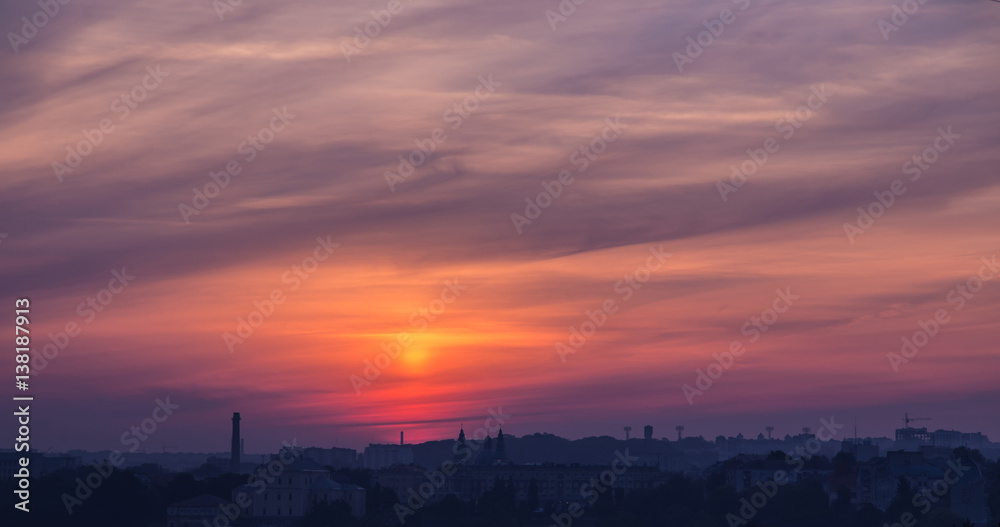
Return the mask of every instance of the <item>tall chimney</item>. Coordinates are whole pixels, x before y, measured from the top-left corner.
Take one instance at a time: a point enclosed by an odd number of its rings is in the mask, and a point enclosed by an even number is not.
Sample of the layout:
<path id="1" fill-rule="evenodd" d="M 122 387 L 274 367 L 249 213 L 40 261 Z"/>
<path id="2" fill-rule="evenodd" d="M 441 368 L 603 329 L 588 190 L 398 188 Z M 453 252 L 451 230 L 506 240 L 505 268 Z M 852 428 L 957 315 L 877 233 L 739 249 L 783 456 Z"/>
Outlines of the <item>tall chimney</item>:
<path id="1" fill-rule="evenodd" d="M 240 456 L 241 450 L 240 427 L 240 414 L 234 411 L 232 419 L 232 431 L 231 454 L 230 472 L 236 474 L 240 473 Z"/>
<path id="2" fill-rule="evenodd" d="M 404 433 L 402 430 L 400 433 L 400 445 L 403 446 L 404 444 Z"/>

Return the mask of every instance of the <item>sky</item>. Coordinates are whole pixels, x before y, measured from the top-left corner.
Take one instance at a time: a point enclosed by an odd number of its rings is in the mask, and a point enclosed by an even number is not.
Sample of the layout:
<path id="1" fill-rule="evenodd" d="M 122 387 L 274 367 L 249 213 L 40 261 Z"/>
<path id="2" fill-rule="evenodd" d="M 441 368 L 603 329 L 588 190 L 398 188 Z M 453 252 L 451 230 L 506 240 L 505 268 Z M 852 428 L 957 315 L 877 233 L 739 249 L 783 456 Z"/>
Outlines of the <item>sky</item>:
<path id="1" fill-rule="evenodd" d="M 158 400 L 177 406 L 140 445 L 146 451 L 228 451 L 231 412 L 240 412 L 247 452 L 275 452 L 284 439 L 301 445 L 361 447 L 370 443 L 452 438 L 500 414 L 508 434 L 623 435 L 623 426 L 654 425 L 656 437 L 687 435 L 794 433 L 832 417 L 869 436 L 891 436 L 905 414 L 933 419 L 916 425 L 985 433 L 998 442 L 1000 285 L 989 268 L 999 251 L 998 202 L 1000 4 L 984 0 L 930 0 L 908 15 L 887 0 L 808 1 L 545 1 L 175 2 L 73 0 L 48 17 L 33 3 L 3 3 L 0 99 L 0 298 L 30 298 L 34 449 L 123 449 L 123 434 L 155 415 Z M 903 350 L 904 337 L 924 344 Z"/>

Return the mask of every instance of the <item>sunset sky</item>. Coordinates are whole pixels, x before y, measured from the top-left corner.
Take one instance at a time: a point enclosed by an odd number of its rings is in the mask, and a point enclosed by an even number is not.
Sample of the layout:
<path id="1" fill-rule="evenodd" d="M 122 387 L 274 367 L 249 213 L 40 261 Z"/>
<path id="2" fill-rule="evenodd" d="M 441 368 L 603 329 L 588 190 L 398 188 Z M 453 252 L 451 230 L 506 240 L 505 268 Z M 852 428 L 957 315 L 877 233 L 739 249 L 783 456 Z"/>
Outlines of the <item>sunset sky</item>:
<path id="1" fill-rule="evenodd" d="M 782 437 L 829 417 L 858 426 L 860 435 L 891 436 L 905 413 L 934 419 L 920 426 L 983 432 L 999 442 L 1000 280 L 988 280 L 957 309 L 953 291 L 1000 253 L 998 156 L 1000 111 L 1000 4 L 985 0 L 931 0 L 896 26 L 892 2 L 588 0 L 563 18 L 557 1 L 275 2 L 147 2 L 72 0 L 22 43 L 24 22 L 41 9 L 33 3 L 4 3 L 0 10 L 6 41 L 0 53 L 0 168 L 0 288 L 13 326 L 13 299 L 30 297 L 33 347 L 38 352 L 72 322 L 81 329 L 32 379 L 34 449 L 122 449 L 121 434 L 151 415 L 157 397 L 181 406 L 142 447 L 150 451 L 226 451 L 232 412 L 241 411 L 248 452 L 274 452 L 285 439 L 308 445 L 361 448 L 370 442 L 441 440 L 480 426 L 493 408 L 511 415 L 503 430 L 518 436 L 543 431 L 573 438 L 623 434 L 622 426 L 653 425 L 659 438 L 683 424 L 688 435 L 756 435 L 771 424 Z M 941 308 L 950 320 L 897 373 L 887 357 Z M 681 390 L 736 341 L 747 350 L 691 405 Z M 556 348 L 610 298 L 618 310 L 564 362 Z M 403 332 L 410 344 L 357 394 L 351 379 Z M 772 306 L 779 289 L 800 297 L 753 343 L 743 325 Z M 862 235 L 844 232 L 896 179 L 906 187 Z M 223 339 L 277 290 L 285 300 L 241 343 Z M 671 254 L 638 289 L 616 284 L 650 262 L 651 249 Z M 122 270 L 136 277 L 110 299 L 100 312 L 86 305 Z M 728 188 L 733 166 L 754 165 L 766 143 L 778 146 L 741 186 Z M 419 142 L 436 150 L 405 178 L 397 172 Z M 194 192 L 210 192 L 228 165 L 235 168 L 226 187 L 205 203 Z M 542 211 L 528 207 L 545 189 L 561 188 Z M 719 34 L 702 50 L 691 44 L 714 27 Z M 570 185 L 555 184 L 563 170 L 574 176 Z M 378 36 L 355 39 L 367 24 Z M 912 157 L 935 158 L 919 170 Z"/>

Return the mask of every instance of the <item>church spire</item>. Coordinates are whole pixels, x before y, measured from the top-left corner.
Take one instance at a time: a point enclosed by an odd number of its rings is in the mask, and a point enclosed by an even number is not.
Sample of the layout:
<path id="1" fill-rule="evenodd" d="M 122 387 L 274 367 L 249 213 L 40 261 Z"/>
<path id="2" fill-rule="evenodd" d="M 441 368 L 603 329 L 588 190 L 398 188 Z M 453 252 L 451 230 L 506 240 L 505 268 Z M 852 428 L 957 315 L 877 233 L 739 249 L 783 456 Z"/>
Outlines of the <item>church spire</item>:
<path id="1" fill-rule="evenodd" d="M 469 450 L 466 444 L 466 440 L 464 432 L 464 425 L 460 430 L 460 432 L 457 443 L 453 448 L 453 461 L 460 463 L 468 461 L 471 458 L 472 454 Z"/>

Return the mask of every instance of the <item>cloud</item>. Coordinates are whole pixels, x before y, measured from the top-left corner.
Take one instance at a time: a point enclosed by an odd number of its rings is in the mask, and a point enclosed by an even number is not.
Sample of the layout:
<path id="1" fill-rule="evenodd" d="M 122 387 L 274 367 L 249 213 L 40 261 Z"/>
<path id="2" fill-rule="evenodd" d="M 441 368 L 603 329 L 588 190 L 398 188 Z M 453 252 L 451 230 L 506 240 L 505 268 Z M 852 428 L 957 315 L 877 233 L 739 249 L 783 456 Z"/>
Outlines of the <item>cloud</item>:
<path id="1" fill-rule="evenodd" d="M 19 52 L 0 51 L 3 177 L 0 192 L 0 292 L 37 298 L 46 333 L 77 317 L 76 306 L 105 285 L 109 271 L 127 265 L 140 277 L 45 373 L 60 382 L 51 397 L 65 402 L 90 379 L 127 375 L 137 382 L 101 385 L 102 396 L 131 396 L 144 384 L 176 386 L 196 363 L 190 391 L 208 402 L 239 398 L 271 416 L 330 430 L 380 422 L 435 423 L 510 399 L 570 434 L 580 429 L 554 416 L 607 403 L 589 417 L 600 423 L 617 422 L 616 406 L 680 412 L 679 386 L 739 334 L 743 321 L 767 308 L 776 287 L 795 287 L 804 298 L 704 404 L 718 413 L 756 389 L 759 403 L 791 416 L 820 400 L 808 375 L 822 365 L 832 391 L 848 394 L 859 376 L 885 386 L 844 402 L 857 407 L 898 400 L 935 375 L 933 354 L 915 361 L 903 380 L 882 364 L 887 347 L 997 243 L 992 220 L 998 191 L 995 171 L 997 10 L 985 2 L 927 4 L 885 42 L 875 22 L 891 15 L 890 5 L 770 2 L 731 3 L 587 2 L 553 32 L 544 15 L 556 2 L 485 6 L 468 1 L 408 2 L 349 63 L 341 50 L 383 5 L 240 5 L 220 21 L 209 3 L 168 6 L 106 0 L 66 7 Z M 410 313 L 433 298 L 440 281 L 456 277 L 475 286 L 427 331 L 423 363 L 396 363 L 359 399 L 347 380 L 389 335 L 411 330 Z M 237 364 L 229 363 L 220 336 L 281 282 L 282 271 L 307 257 L 316 237 L 330 235 L 343 246 L 246 344 Z M 675 256 L 564 369 L 552 347 L 641 263 L 647 246 L 662 244 Z M 932 143 L 940 126 L 962 135 L 853 246 L 842 227 L 902 173 L 903 164 Z M 994 334 L 978 322 L 997 313 L 985 296 L 939 341 L 966 345 L 951 380 L 934 383 L 935 394 L 959 390 L 956 377 L 983 369 Z M 722 201 L 717 185 L 771 136 L 781 145 L 738 191 Z M 384 176 L 439 127 L 448 138 L 392 192 Z M 519 236 L 511 220 L 565 169 L 575 178 Z M 179 211 L 233 159 L 243 170 L 187 225 Z M 737 17 L 680 73 L 673 60 L 724 7 Z M 116 126 L 60 183 L 51 168 L 106 118 Z M 581 172 L 572 153 L 596 140 L 610 116 L 628 128 Z M 297 116 L 250 160 L 239 146 L 267 126 L 275 107 Z M 156 65 L 170 74 L 124 117 L 113 106 Z M 834 94 L 787 138 L 777 124 L 806 103 L 815 85 Z M 489 74 L 501 85 L 472 110 L 460 108 Z M 31 9 L 4 6 L 11 31 Z M 338 404 L 326 429 L 308 412 Z M 962 397 L 980 398 L 986 384 L 961 384 Z M 293 385 L 304 391 L 269 404 L 270 397 Z M 220 408 L 191 404 L 207 423 Z M 402 411 L 387 410 L 406 397 L 420 401 Z M 848 359 L 871 366 L 860 374 Z M 661 390 L 668 403 L 645 394 Z"/>

